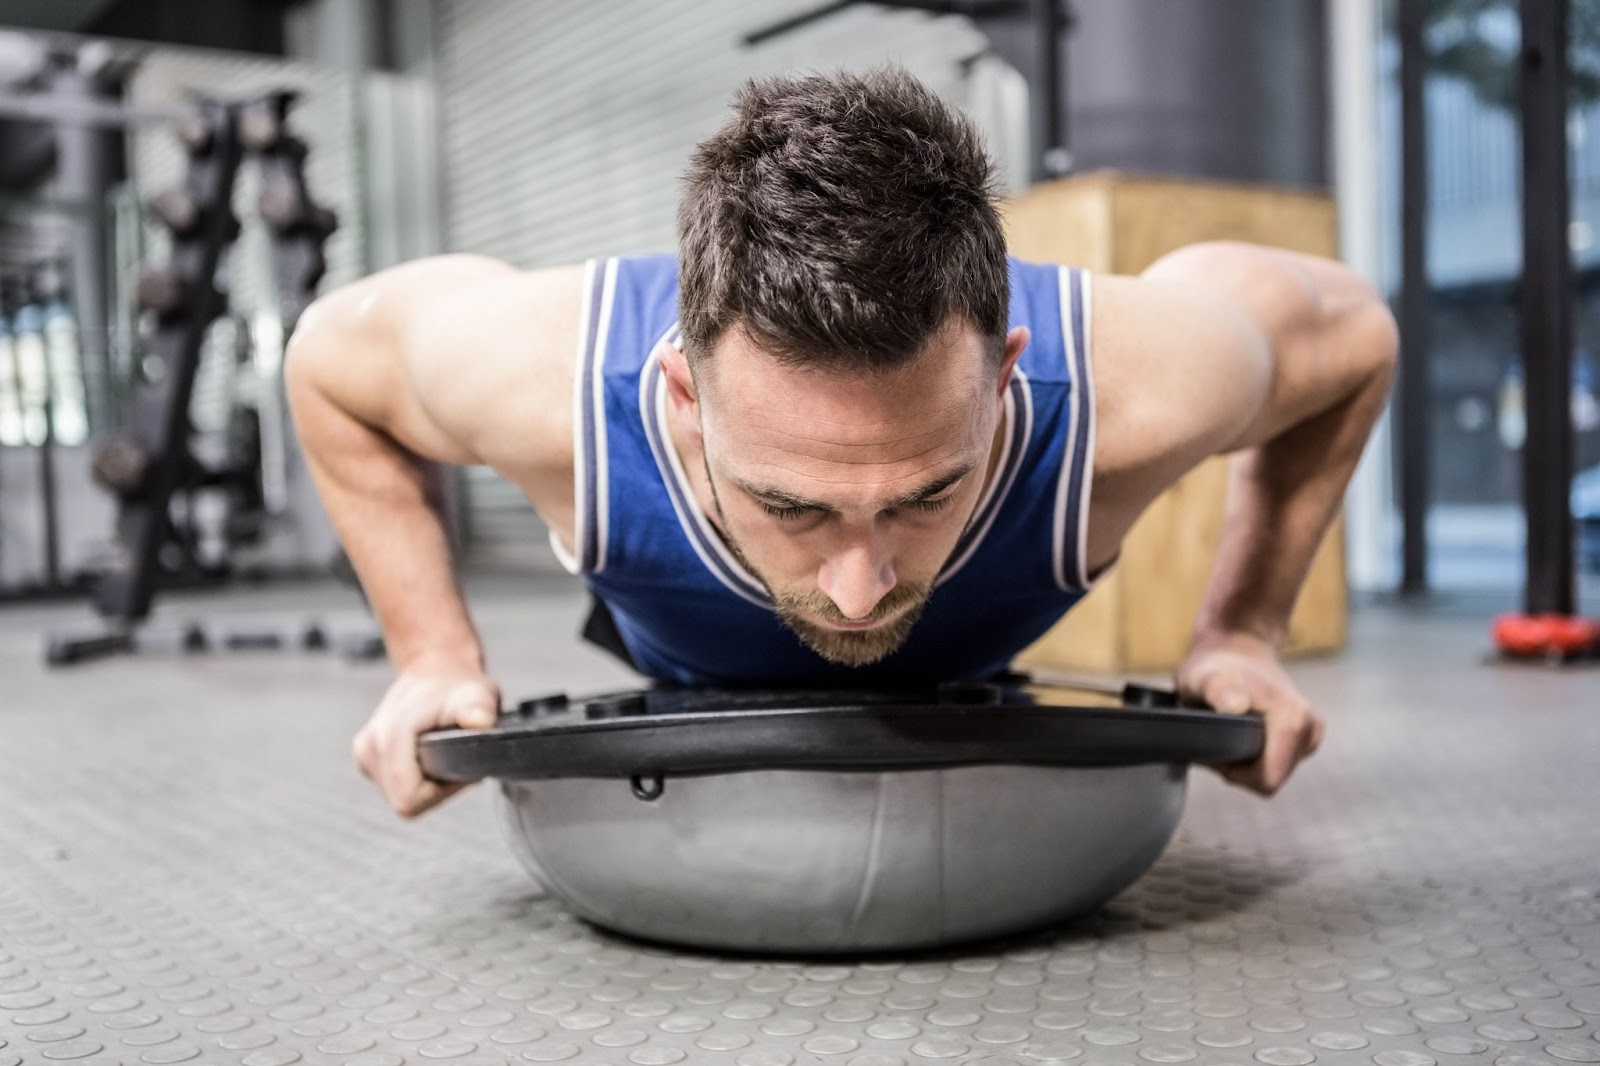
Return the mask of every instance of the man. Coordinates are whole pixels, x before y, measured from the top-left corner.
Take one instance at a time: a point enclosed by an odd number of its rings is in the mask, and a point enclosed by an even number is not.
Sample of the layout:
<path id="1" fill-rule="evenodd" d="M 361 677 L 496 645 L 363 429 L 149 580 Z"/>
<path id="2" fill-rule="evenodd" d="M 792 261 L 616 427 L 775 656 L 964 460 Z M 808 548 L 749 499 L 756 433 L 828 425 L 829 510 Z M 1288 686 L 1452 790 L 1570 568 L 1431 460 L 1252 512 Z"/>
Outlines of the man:
<path id="1" fill-rule="evenodd" d="M 401 815 L 416 815 L 448 794 L 417 769 L 416 736 L 432 728 L 490 726 L 500 699 L 455 582 L 439 512 L 439 464 L 487 464 L 521 487 L 544 520 L 566 565 L 588 581 L 600 604 L 589 630 L 647 674 L 688 683 L 811 684 L 991 676 L 1055 621 L 1116 558 L 1123 535 L 1154 497 L 1208 455 L 1233 454 L 1223 547 L 1177 684 L 1226 712 L 1264 714 L 1267 746 L 1256 764 L 1221 771 L 1233 781 L 1271 795 L 1319 744 L 1323 727 L 1277 662 L 1291 604 L 1385 399 L 1396 356 L 1395 326 L 1380 297 L 1345 267 L 1324 259 L 1230 243 L 1179 250 L 1133 278 L 1007 260 L 988 160 L 972 127 L 901 70 L 755 82 L 740 91 L 730 123 L 697 148 L 682 187 L 678 256 L 624 259 L 526 273 L 480 257 L 446 256 L 399 266 L 331 293 L 309 310 L 290 348 L 286 380 L 310 468 L 385 632 L 398 677 L 354 745 L 357 762 Z"/>

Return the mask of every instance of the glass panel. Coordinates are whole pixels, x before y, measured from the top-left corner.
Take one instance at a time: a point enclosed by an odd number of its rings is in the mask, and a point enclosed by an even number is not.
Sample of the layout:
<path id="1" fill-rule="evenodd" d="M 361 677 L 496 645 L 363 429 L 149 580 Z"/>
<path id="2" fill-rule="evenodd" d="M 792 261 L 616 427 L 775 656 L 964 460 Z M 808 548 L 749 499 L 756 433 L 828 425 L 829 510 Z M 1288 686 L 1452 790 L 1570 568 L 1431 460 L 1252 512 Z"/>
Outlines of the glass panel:
<path id="1" fill-rule="evenodd" d="M 1429 270 L 1433 284 L 1430 387 L 1431 487 L 1429 538 L 1431 582 L 1439 589 L 1519 590 L 1524 576 L 1524 527 L 1520 506 L 1521 448 L 1525 431 L 1517 299 L 1521 260 L 1518 76 L 1519 22 L 1517 0 L 1430 0 L 1428 38 L 1431 55 L 1426 97 L 1430 201 Z M 1600 573 L 1600 255 L 1600 0 L 1572 0 L 1572 110 L 1569 123 L 1573 198 L 1571 237 L 1578 288 L 1572 407 L 1578 446 L 1574 509 L 1580 519 L 1580 562 Z M 1383 87 L 1385 115 L 1392 121 L 1399 115 L 1398 50 L 1392 2 L 1383 50 L 1390 63 Z M 1399 143 L 1392 143 L 1386 182 L 1390 221 L 1399 220 Z"/>

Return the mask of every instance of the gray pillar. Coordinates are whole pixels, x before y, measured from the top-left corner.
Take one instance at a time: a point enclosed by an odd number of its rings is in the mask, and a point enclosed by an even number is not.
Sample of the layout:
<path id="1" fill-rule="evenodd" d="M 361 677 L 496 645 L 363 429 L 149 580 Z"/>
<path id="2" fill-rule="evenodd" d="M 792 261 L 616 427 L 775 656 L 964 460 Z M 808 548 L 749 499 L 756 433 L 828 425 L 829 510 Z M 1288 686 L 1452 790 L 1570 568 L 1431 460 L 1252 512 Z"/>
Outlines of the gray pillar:
<path id="1" fill-rule="evenodd" d="M 387 66 L 389 45 L 381 0 L 306 0 L 285 13 L 287 53 L 291 58 L 309 61 L 328 68 L 356 72 Z"/>
<path id="2" fill-rule="evenodd" d="M 1071 155 L 1076 170 L 1112 167 L 1177 176 L 1321 186 L 1328 182 L 1325 0 L 1078 0 L 1070 5 L 1075 25 L 1067 39 L 1067 91 Z"/>
<path id="3" fill-rule="evenodd" d="M 1064 77 L 1065 156 L 1074 170 L 1114 168 L 1174 176 L 1321 186 L 1329 182 L 1326 0 L 1059 0 L 1070 16 L 1055 65 Z M 1006 14 L 981 16 L 976 20 L 998 55 L 1028 76 L 1032 93 L 1043 90 L 1050 63 L 1039 49 L 1038 2 Z M 1034 140 L 1046 112 L 1036 105 Z M 1047 170 L 1035 145 L 1036 177 Z"/>

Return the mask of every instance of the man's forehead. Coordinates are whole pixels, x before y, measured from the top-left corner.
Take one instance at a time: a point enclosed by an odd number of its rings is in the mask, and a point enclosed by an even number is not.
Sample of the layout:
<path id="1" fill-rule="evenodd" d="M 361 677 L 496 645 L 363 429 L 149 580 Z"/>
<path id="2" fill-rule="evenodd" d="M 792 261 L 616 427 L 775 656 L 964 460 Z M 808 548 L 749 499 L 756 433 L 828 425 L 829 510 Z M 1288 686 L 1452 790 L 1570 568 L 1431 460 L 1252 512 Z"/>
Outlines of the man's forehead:
<path id="1" fill-rule="evenodd" d="M 751 378 L 729 383 L 702 399 L 704 430 L 709 442 L 733 450 L 741 464 L 802 466 L 801 457 L 825 464 L 937 464 L 980 443 L 977 432 L 982 422 L 976 389 L 963 387 L 928 388 L 924 385 L 806 375 L 807 380 L 791 381 L 787 375 L 775 375 L 764 382 Z"/>
<path id="2" fill-rule="evenodd" d="M 904 362 L 887 369 L 873 369 L 881 364 L 878 359 L 843 349 L 815 357 L 782 353 L 784 349 L 770 349 L 740 321 L 733 322 L 715 341 L 712 352 L 696 366 L 696 378 L 715 380 L 723 369 L 736 374 L 761 373 L 774 367 L 827 376 L 841 376 L 858 380 L 878 379 L 888 381 L 910 372 L 926 373 L 935 366 L 977 377 L 993 370 L 989 341 L 965 318 L 952 317 L 922 343 L 918 351 Z"/>
<path id="3" fill-rule="evenodd" d="M 983 355 L 982 340 L 970 329 L 950 328 L 933 337 L 916 357 L 893 369 L 851 368 L 844 358 L 814 363 L 779 358 L 762 349 L 744 330 L 735 328 L 720 338 L 716 350 L 695 373 L 702 405 L 720 419 L 768 419 L 776 413 L 792 420 L 809 420 L 836 431 L 900 425 L 942 417 L 958 421 L 978 405 L 992 371 Z"/>

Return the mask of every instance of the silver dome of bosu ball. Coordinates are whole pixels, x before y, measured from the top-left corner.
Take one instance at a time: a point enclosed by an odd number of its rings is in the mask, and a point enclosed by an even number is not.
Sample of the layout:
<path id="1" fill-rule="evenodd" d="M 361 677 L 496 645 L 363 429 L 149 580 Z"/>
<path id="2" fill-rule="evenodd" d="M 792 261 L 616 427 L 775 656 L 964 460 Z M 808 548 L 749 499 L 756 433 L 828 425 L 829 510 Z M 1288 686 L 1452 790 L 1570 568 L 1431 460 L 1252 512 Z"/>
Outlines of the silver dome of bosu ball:
<path id="1" fill-rule="evenodd" d="M 423 768 L 437 780 L 499 779 L 498 805 L 513 853 L 545 889 L 579 917 L 626 935 L 703 949 L 808 954 L 919 950 L 1025 932 L 1090 912 L 1142 876 L 1166 848 L 1183 812 L 1188 764 L 1248 761 L 1262 750 L 1262 720 L 1183 705 L 1169 692 L 1129 685 L 1114 702 L 1051 686 L 965 683 L 920 691 L 715 691 L 663 688 L 576 699 L 558 696 L 526 701 L 488 729 L 430 733 L 422 741 Z"/>

